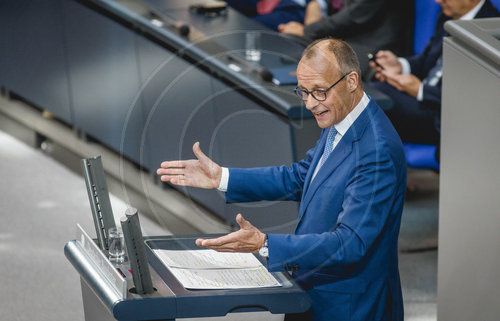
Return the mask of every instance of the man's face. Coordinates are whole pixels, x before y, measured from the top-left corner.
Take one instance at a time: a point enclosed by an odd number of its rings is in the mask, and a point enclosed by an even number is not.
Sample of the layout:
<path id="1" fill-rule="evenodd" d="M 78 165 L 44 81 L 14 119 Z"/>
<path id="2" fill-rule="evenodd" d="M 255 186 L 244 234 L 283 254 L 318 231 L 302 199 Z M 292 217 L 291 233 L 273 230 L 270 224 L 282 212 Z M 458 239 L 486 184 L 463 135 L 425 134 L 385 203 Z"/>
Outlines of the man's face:
<path id="1" fill-rule="evenodd" d="M 347 88 L 348 76 L 347 76 L 327 92 L 327 98 L 323 101 L 319 101 L 309 95 L 305 103 L 306 108 L 312 112 L 320 128 L 327 128 L 334 124 L 336 124 L 343 120 L 355 106 L 352 106 L 354 101 L 353 97 Z M 328 88 L 343 76 L 340 72 L 336 61 L 333 55 L 323 54 L 320 53 L 310 59 L 302 58 L 297 68 L 298 87 L 304 90 L 310 91 L 315 90 L 324 90 Z"/>
<path id="2" fill-rule="evenodd" d="M 435 0 L 435 2 L 441 5 L 443 12 L 446 16 L 450 17 L 455 20 L 460 18 L 472 9 L 476 5 L 481 1 L 479 0 Z"/>

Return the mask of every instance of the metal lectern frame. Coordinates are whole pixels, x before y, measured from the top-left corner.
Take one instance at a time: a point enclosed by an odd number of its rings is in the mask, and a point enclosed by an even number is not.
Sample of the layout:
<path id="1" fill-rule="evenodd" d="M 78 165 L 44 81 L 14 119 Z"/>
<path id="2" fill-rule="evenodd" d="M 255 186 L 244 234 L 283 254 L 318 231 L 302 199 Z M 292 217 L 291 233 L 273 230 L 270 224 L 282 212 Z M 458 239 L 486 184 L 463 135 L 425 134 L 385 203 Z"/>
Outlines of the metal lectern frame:
<path id="1" fill-rule="evenodd" d="M 154 249 L 179 250 L 196 250 L 195 240 L 200 237 L 210 238 L 220 235 L 199 235 L 142 237 L 137 210 L 133 209 L 127 210 L 127 217 L 120 221 L 124 229 L 131 269 L 125 266 L 113 266 L 106 257 L 107 247 L 107 230 L 115 225 L 104 173 L 100 156 L 81 160 L 97 236 L 95 241 L 78 225 L 76 239 L 67 243 L 64 249 L 65 255 L 80 275 L 85 321 L 96 321 L 169 320 L 184 318 L 222 316 L 234 312 L 269 311 L 276 314 L 305 312 L 310 306 L 310 299 L 306 292 L 295 283 L 287 272 L 272 272 L 273 276 L 283 285 L 279 287 L 243 289 L 191 290 L 185 289 L 154 253 Z"/>
<path id="2" fill-rule="evenodd" d="M 184 288 L 156 256 L 152 251 L 157 248 L 170 249 L 192 249 L 196 248 L 194 241 L 199 237 L 213 237 L 216 235 L 186 235 L 184 236 L 161 236 L 144 238 L 151 275 L 155 292 L 147 295 L 140 295 L 129 292 L 134 286 L 132 281 L 128 279 L 126 297 L 121 297 L 107 279 L 106 273 L 100 270 L 78 240 L 69 241 L 65 247 L 65 255 L 80 274 L 85 317 L 86 321 L 107 321 L 118 320 L 122 321 L 137 320 L 174 320 L 178 318 L 186 318 L 224 316 L 228 313 L 239 312 L 268 311 L 275 314 L 305 312 L 310 306 L 310 299 L 306 292 L 295 283 L 286 272 L 272 272 L 273 276 L 282 283 L 281 287 L 250 289 L 210 290 L 189 290 Z"/>

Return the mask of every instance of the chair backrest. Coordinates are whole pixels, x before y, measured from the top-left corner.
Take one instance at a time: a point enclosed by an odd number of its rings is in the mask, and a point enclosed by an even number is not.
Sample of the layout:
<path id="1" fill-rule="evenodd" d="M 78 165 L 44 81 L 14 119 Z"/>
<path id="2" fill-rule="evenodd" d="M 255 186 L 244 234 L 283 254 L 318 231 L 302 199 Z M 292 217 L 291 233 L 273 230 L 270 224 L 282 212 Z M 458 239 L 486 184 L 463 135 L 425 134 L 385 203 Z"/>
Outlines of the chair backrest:
<path id="1" fill-rule="evenodd" d="M 414 54 L 421 53 L 432 36 L 433 34 L 438 15 L 442 7 L 433 0 L 415 0 L 415 10 L 413 46 Z"/>

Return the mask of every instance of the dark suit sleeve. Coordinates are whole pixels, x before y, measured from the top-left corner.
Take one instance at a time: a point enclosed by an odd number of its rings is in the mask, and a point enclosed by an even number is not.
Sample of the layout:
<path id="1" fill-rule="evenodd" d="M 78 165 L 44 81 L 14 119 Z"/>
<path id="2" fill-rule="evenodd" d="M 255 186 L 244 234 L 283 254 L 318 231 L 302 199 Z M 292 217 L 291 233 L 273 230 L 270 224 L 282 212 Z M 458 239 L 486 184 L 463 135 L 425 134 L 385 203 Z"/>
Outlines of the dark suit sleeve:
<path id="1" fill-rule="evenodd" d="M 441 99 L 442 91 L 441 87 L 442 85 L 441 81 L 435 86 L 424 85 L 423 90 L 423 101 L 424 105 L 429 107 L 433 109 L 439 110 L 441 105 Z"/>
<path id="2" fill-rule="evenodd" d="M 350 1 L 346 1 L 344 8 L 338 12 L 323 19 L 304 28 L 304 34 L 306 38 L 315 39 L 330 36 L 341 38 L 349 34 L 352 34 L 361 30 L 384 9 L 385 0 L 354 0 Z"/>
<path id="3" fill-rule="evenodd" d="M 428 52 L 428 47 L 420 54 L 409 57 L 405 57 L 409 64 L 410 65 L 411 73 L 418 77 L 421 81 L 426 76 L 424 68 L 425 57 L 427 52 Z"/>
<path id="4" fill-rule="evenodd" d="M 430 69 L 435 65 L 437 60 L 442 54 L 442 48 L 443 38 L 446 34 L 444 28 L 444 23 L 450 19 L 450 18 L 441 13 L 438 17 L 434 31 L 433 35 L 422 52 L 422 53 L 408 57 L 405 57 L 409 63 L 411 69 L 411 73 L 417 76 L 422 81 L 427 75 Z"/>
<path id="5" fill-rule="evenodd" d="M 442 84 L 441 80 L 438 81 L 440 82 L 433 86 L 427 84 L 423 86 L 423 100 L 422 102 L 424 105 L 433 109 L 440 109 L 441 104 Z M 422 82 L 427 76 L 428 68 L 424 68 L 425 54 L 428 50 L 426 49 L 423 54 L 413 56 L 413 57 L 406 58 L 410 65 L 411 73 L 418 77 Z"/>
<path id="6" fill-rule="evenodd" d="M 344 195 L 343 210 L 339 215 L 336 226 L 332 231 L 316 234 L 291 235 L 287 234 L 268 234 L 269 254 L 268 266 L 271 271 L 284 270 L 286 265 L 297 266 L 302 270 L 308 270 L 329 267 L 339 267 L 350 266 L 359 262 L 365 257 L 372 246 L 384 233 L 391 234 L 385 230 L 392 220 L 396 220 L 394 207 L 404 191 L 398 183 L 397 172 L 399 167 L 395 165 L 389 157 L 385 155 L 384 159 L 376 159 L 359 167 L 356 173 L 347 184 Z"/>

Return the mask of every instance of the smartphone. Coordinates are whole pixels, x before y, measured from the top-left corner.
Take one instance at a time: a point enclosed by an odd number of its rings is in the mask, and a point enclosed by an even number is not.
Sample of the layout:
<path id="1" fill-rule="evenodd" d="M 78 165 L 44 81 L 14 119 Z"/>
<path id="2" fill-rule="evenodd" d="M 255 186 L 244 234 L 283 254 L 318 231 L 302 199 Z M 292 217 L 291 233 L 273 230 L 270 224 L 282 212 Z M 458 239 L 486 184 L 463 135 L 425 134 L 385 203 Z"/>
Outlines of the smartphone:
<path id="1" fill-rule="evenodd" d="M 376 59 L 375 55 L 371 53 L 367 53 L 367 56 L 369 60 L 374 62 L 376 65 L 377 66 L 381 68 L 383 71 L 384 69 L 384 67 L 377 62 Z"/>

